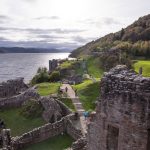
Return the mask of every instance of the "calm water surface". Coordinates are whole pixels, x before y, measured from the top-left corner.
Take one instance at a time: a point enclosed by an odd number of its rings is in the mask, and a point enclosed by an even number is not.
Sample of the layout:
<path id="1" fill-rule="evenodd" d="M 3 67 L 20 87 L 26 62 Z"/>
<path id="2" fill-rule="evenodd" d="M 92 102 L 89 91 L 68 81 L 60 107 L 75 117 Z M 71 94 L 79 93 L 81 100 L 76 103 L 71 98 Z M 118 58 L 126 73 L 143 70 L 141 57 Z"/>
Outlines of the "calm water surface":
<path id="1" fill-rule="evenodd" d="M 35 74 L 39 66 L 40 67 L 47 67 L 48 69 L 48 64 L 49 60 L 56 59 L 63 59 L 68 57 L 69 53 L 16 53 L 10 53 L 6 54 L 0 54 L 0 82 L 5 81 L 9 79 L 14 79 L 20 77 L 24 77 L 25 81 L 25 82 L 29 82 L 31 79 Z"/>

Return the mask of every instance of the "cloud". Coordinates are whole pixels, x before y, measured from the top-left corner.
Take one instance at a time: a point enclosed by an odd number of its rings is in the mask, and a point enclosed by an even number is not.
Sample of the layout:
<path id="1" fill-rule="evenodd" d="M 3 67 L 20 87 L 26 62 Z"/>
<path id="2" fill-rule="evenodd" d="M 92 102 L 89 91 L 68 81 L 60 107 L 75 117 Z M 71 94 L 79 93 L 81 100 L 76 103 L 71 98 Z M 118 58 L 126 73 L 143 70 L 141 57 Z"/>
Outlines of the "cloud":
<path id="1" fill-rule="evenodd" d="M 117 20 L 113 18 L 109 17 L 105 17 L 104 19 L 103 17 L 103 23 L 107 25 L 111 25 L 116 24 L 117 25 L 121 23 Z"/>
<path id="2" fill-rule="evenodd" d="M 122 22 L 118 21 L 119 20 L 111 17 L 105 17 L 97 19 L 92 19 L 88 18 L 90 19 L 86 19 L 82 21 L 79 22 L 82 23 L 91 25 L 95 25 L 99 27 L 107 26 L 114 25 L 120 25 L 121 23 Z"/>
<path id="3" fill-rule="evenodd" d="M 22 1 L 29 2 L 35 2 L 39 0 L 24 0 Z"/>
<path id="4" fill-rule="evenodd" d="M 49 29 L 31 28 L 22 28 L 4 27 L 0 27 L 0 35 L 1 33 L 0 42 L 0 47 L 4 46 L 9 47 L 28 47 L 55 48 L 59 48 L 74 49 L 86 43 L 87 41 L 87 39 L 83 38 L 80 36 L 76 36 L 74 35 L 78 35 L 87 30 L 73 29 L 63 29 L 59 28 Z"/>
<path id="5" fill-rule="evenodd" d="M 61 18 L 57 16 L 51 16 L 49 17 L 47 16 L 44 16 L 35 18 L 37 20 L 57 20 Z"/>
<path id="6" fill-rule="evenodd" d="M 28 32 L 34 34 L 43 34 L 52 33 L 56 33 L 61 34 L 59 33 L 63 34 L 76 33 L 78 33 L 83 32 L 87 30 L 73 29 L 65 29 L 57 28 L 51 29 L 47 29 L 33 28 L 14 28 L 4 27 L 0 27 L 0 31 L 11 31 L 18 32 L 16 31 L 20 32 L 23 31 Z"/>
<path id="7" fill-rule="evenodd" d="M 86 38 L 79 36 L 72 36 L 72 41 L 82 44 L 84 44 L 91 41 L 95 39 L 96 38 L 90 37 L 86 37 Z"/>
<path id="8" fill-rule="evenodd" d="M 0 41 L 7 41 L 9 40 L 3 37 L 0 37 Z"/>
<path id="9" fill-rule="evenodd" d="M 9 22 L 11 19 L 11 18 L 5 15 L 0 15 L 0 22 L 1 24 Z"/>

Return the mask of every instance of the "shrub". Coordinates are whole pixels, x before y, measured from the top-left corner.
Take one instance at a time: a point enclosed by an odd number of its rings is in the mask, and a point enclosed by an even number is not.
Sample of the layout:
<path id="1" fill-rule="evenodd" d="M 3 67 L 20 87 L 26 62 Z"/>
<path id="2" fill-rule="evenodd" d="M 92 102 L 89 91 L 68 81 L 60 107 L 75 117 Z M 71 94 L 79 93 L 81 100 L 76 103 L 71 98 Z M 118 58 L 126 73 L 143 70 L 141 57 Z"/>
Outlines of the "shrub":
<path id="1" fill-rule="evenodd" d="M 53 71 L 50 76 L 49 79 L 51 82 L 55 82 L 60 80 L 61 79 L 60 72 L 58 71 Z"/>
<path id="2" fill-rule="evenodd" d="M 26 118 L 34 118 L 41 117 L 43 111 L 43 107 L 41 103 L 38 101 L 32 99 L 28 101 L 22 106 L 22 107 L 20 111 L 20 114 Z"/>
<path id="3" fill-rule="evenodd" d="M 48 74 L 47 68 L 43 67 L 45 68 L 38 68 L 37 73 L 32 79 L 31 82 L 32 86 L 33 85 L 38 83 L 47 82 L 50 80 L 49 72 Z"/>

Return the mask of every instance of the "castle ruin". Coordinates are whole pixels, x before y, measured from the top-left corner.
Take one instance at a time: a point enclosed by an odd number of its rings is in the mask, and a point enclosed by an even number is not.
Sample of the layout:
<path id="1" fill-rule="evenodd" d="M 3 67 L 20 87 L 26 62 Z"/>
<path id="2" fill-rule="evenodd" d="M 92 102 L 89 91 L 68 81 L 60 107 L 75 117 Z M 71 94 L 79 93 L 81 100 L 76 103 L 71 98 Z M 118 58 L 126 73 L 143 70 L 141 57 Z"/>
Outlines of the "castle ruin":
<path id="1" fill-rule="evenodd" d="M 79 139 L 83 136 L 81 130 L 77 129 L 74 125 L 73 123 L 76 119 L 76 118 L 70 109 L 64 104 L 56 98 L 54 98 L 50 96 L 44 97 L 40 97 L 40 96 L 36 91 L 36 87 L 34 87 L 28 88 L 24 83 L 22 77 L 21 79 L 11 80 L 1 84 L 2 86 L 3 84 L 3 90 L 0 89 L 1 94 L 2 93 L 7 91 L 8 92 L 7 96 L 2 94 L 2 97 L 0 97 L 0 109 L 16 108 L 20 107 L 26 103 L 27 101 L 31 101 L 33 100 L 40 103 L 43 108 L 43 111 L 42 116 L 45 121 L 45 125 L 41 126 L 19 136 L 13 137 L 11 135 L 11 130 L 9 129 L 1 128 L 0 133 L 0 146 L 2 149 L 0 148 L 0 150 L 16 150 L 20 150 L 29 145 L 43 141 L 47 139 L 63 133 L 66 133 L 71 136 L 74 140 L 78 140 Z M 13 92 L 10 95 L 8 91 L 11 91 L 11 88 Z"/>
<path id="2" fill-rule="evenodd" d="M 104 74 L 100 84 L 101 87 L 100 92 L 101 96 L 97 104 L 96 112 L 92 119 L 92 122 L 89 124 L 88 129 L 87 141 L 88 141 L 87 149 L 90 150 L 150 150 L 150 78 L 146 78 L 136 74 L 133 70 L 128 70 L 126 66 L 117 66 L 109 71 L 109 72 Z"/>
<path id="3" fill-rule="evenodd" d="M 53 72 L 58 66 L 58 60 L 54 59 L 53 60 L 49 60 L 49 73 Z"/>
<path id="4" fill-rule="evenodd" d="M 0 98 L 10 97 L 18 94 L 23 91 L 24 91 L 29 87 L 22 81 L 25 79 L 21 78 L 17 78 L 19 79 L 9 80 L 6 82 L 4 82 L 0 83 Z"/>

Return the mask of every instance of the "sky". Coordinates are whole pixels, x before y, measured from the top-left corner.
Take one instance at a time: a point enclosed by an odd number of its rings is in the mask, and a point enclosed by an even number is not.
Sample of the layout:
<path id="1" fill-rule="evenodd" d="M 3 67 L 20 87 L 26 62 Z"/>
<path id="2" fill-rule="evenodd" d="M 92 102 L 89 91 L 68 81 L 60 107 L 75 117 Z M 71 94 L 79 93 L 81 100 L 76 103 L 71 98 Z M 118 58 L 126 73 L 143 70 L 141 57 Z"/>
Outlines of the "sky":
<path id="1" fill-rule="evenodd" d="M 91 41 L 101 37 L 109 33 L 115 32 L 120 30 L 124 28 L 132 23 L 140 17 L 145 15 L 150 14 L 150 0 L 0 0 L 0 47 L 4 46 L 7 47 L 26 47 L 49 48 L 67 49 L 71 50 L 83 45 Z"/>

